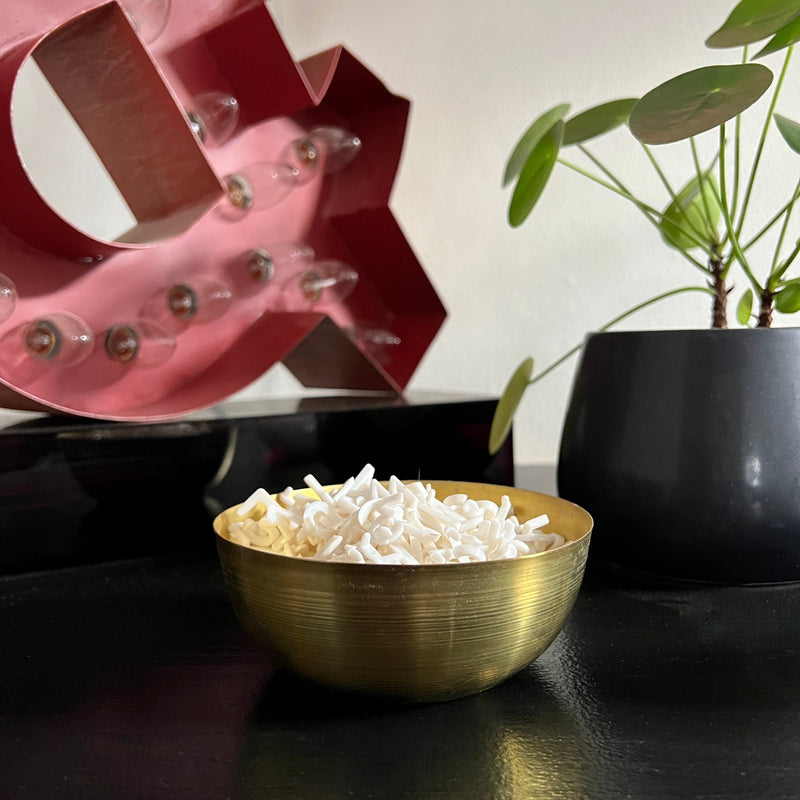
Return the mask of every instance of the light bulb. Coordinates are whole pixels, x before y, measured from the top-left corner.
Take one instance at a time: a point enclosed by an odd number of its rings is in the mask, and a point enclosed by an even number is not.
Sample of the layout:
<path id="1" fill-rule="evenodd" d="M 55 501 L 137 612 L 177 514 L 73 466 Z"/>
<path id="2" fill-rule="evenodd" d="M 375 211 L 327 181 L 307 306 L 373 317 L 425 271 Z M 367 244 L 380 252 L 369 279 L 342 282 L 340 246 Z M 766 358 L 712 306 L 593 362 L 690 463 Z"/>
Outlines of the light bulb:
<path id="1" fill-rule="evenodd" d="M 379 362 L 386 362 L 394 350 L 402 344 L 402 339 L 398 334 L 388 328 L 382 327 L 380 323 L 374 324 L 362 322 L 342 327 L 343 331 L 362 352 Z"/>
<path id="2" fill-rule="evenodd" d="M 0 339 L 0 359 L 7 370 L 22 381 L 33 380 L 52 368 L 61 368 L 76 365 L 85 359 L 93 350 L 94 338 L 89 326 L 80 318 L 69 312 L 57 312 L 29 320 L 14 327 Z"/>
<path id="3" fill-rule="evenodd" d="M 132 322 L 119 323 L 111 326 L 105 333 L 104 346 L 108 356 L 118 362 L 146 368 L 162 365 L 172 357 L 176 343 L 169 331 L 155 321 L 140 318 Z"/>
<path id="4" fill-rule="evenodd" d="M 274 277 L 276 272 L 280 274 L 294 272 L 300 269 L 306 270 L 313 261 L 315 254 L 314 249 L 305 244 L 292 242 L 275 242 L 256 248 L 248 253 L 246 265 L 247 273 L 254 281 L 261 283 L 270 282 Z"/>
<path id="5" fill-rule="evenodd" d="M 381 328 L 364 328 L 356 327 L 352 329 L 352 336 L 354 340 L 361 348 L 367 352 L 374 353 L 385 349 L 399 346 L 403 340 L 395 333 L 387 329 Z"/>
<path id="6" fill-rule="evenodd" d="M 315 175 L 334 172 L 345 166 L 353 160 L 361 149 L 361 139 L 345 129 L 333 126 L 319 126 L 291 142 L 284 152 L 282 160 L 297 171 L 297 182 L 302 184 L 311 180 Z"/>
<path id="7" fill-rule="evenodd" d="M 254 163 L 225 177 L 226 201 L 218 205 L 218 212 L 224 219 L 235 220 L 248 211 L 259 211 L 272 208 L 286 198 L 293 189 L 310 181 L 315 175 L 339 169 L 353 159 L 360 149 L 361 140 L 344 129 L 328 126 L 322 126 L 313 129 L 310 133 L 294 140 L 284 150 L 281 160 Z"/>
<path id="8" fill-rule="evenodd" d="M 298 172 L 287 164 L 271 162 L 260 162 L 248 166 L 225 177 L 226 197 L 218 207 L 220 215 L 226 219 L 233 220 L 240 218 L 247 212 L 266 210 L 278 204 L 298 185 Z"/>
<path id="9" fill-rule="evenodd" d="M 317 145 L 322 147 L 324 158 L 324 169 L 327 174 L 338 171 L 353 161 L 360 151 L 362 144 L 360 137 L 345 129 L 333 126 L 320 126 L 311 130 L 309 136 Z"/>
<path id="10" fill-rule="evenodd" d="M 17 290 L 15 284 L 9 277 L 0 272 L 0 323 L 4 322 L 11 316 L 15 309 L 18 296 Z"/>
<path id="11" fill-rule="evenodd" d="M 165 29 L 171 11 L 171 0 L 123 0 L 121 4 L 129 19 L 141 38 L 147 43 L 153 43 Z"/>
<path id="12" fill-rule="evenodd" d="M 47 361 L 63 367 L 77 364 L 88 356 L 93 347 L 94 338 L 86 323 L 76 316 L 66 312 L 52 314 L 46 317 L 36 319 L 25 325 L 22 333 L 24 346 L 30 356 L 41 361 Z"/>
<path id="13" fill-rule="evenodd" d="M 154 293 L 141 308 L 140 317 L 156 322 L 174 333 L 182 330 L 190 324 L 209 322 L 222 316 L 229 309 L 233 297 L 230 288 L 220 281 L 200 276 L 194 276 L 185 280 L 179 281 Z"/>
<path id="14" fill-rule="evenodd" d="M 339 261 L 332 260 L 315 262 L 310 269 L 300 275 L 298 281 L 302 295 L 307 301 L 314 303 L 325 297 L 343 300 L 350 294 L 358 280 L 358 273 L 346 264 Z"/>
<path id="15" fill-rule="evenodd" d="M 309 269 L 297 274 L 293 275 L 281 285 L 281 310 L 298 311 L 307 310 L 319 304 L 325 304 L 344 300 L 354 288 L 358 280 L 358 273 L 351 267 L 343 262 L 335 260 L 316 261 Z"/>
<path id="16" fill-rule="evenodd" d="M 208 146 L 218 146 L 225 142 L 233 133 L 238 123 L 239 113 L 239 104 L 235 97 L 223 92 L 212 91 L 196 96 L 193 101 L 192 107 L 187 114 L 191 127 L 202 143 Z"/>

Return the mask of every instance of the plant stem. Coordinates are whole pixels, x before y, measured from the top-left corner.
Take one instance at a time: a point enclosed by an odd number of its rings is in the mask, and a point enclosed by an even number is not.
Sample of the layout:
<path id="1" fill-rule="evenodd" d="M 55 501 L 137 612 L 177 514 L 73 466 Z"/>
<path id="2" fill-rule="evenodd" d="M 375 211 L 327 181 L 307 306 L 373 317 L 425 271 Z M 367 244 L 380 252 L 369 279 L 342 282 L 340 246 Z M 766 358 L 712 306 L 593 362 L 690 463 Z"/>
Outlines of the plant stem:
<path id="1" fill-rule="evenodd" d="M 721 255 L 718 251 L 710 260 L 711 268 L 713 277 L 711 287 L 714 296 L 712 312 L 712 328 L 723 329 L 728 329 L 727 318 L 727 301 L 730 291 L 725 284 L 723 262 Z"/>
<path id="2" fill-rule="evenodd" d="M 703 286 L 686 286 L 670 290 L 655 296 L 634 306 L 611 320 L 598 329 L 602 333 L 637 312 L 649 306 L 673 296 L 691 292 L 703 292 L 714 295 L 711 288 Z M 583 341 L 573 347 L 532 378 L 526 385 L 530 386 L 536 383 L 570 358 L 582 348 Z"/>
<path id="3" fill-rule="evenodd" d="M 669 195 L 672 202 L 676 203 L 678 199 L 677 194 L 672 187 L 654 156 L 650 147 L 643 143 L 640 143 L 662 184 Z M 703 236 L 703 232 L 694 225 L 683 207 L 678 207 L 682 213 L 685 221 L 691 226 L 694 235 L 692 237 L 697 244 L 707 250 L 709 258 L 713 257 L 713 243 L 710 251 L 708 247 L 708 242 Z M 699 179 L 701 188 L 703 185 L 703 180 L 711 171 L 718 158 L 718 153 L 711 164 Z M 704 196 L 703 200 L 707 217 L 710 221 L 710 216 L 706 203 L 706 199 Z M 716 232 L 714 232 L 714 238 L 716 238 Z"/>
<path id="4" fill-rule="evenodd" d="M 727 329 L 727 301 L 730 290 L 726 285 L 723 262 L 720 245 L 717 239 L 717 233 L 712 222 L 712 217 L 705 188 L 705 181 L 706 177 L 701 168 L 696 146 L 695 137 L 690 137 L 690 147 L 702 202 L 703 214 L 707 228 L 707 234 L 712 243 L 711 253 L 709 257 L 709 267 L 712 277 L 710 287 L 713 292 L 712 317 L 711 323 L 713 328 L 720 329 Z M 720 171 L 724 166 L 724 161 L 720 160 Z"/>
<path id="5" fill-rule="evenodd" d="M 706 175 L 703 171 L 700 165 L 696 146 L 695 137 L 690 137 L 690 146 L 696 173 L 700 195 L 702 202 L 704 218 L 706 223 L 706 235 L 712 243 L 712 251 L 710 258 L 713 259 L 718 255 L 713 251 L 714 245 L 716 245 L 716 232 L 713 227 L 711 211 L 708 204 L 708 199 L 705 190 L 705 183 Z"/>
<path id="6" fill-rule="evenodd" d="M 739 243 L 738 234 L 734 229 L 728 204 L 726 181 L 725 134 L 725 124 L 720 125 L 720 195 L 722 210 L 734 254 L 754 288 L 757 294 L 761 294 L 762 288 L 752 272 Z M 727 265 L 723 266 L 720 271 L 720 278 L 724 281 L 730 264 L 730 260 Z"/>
<path id="7" fill-rule="evenodd" d="M 741 115 L 737 115 L 735 119 L 734 132 L 733 159 L 734 163 L 733 172 L 732 202 L 731 207 L 731 217 L 735 218 L 738 205 L 740 186 L 741 148 Z M 746 64 L 748 61 L 749 48 L 746 44 L 743 48 L 741 63 Z"/>
<path id="8" fill-rule="evenodd" d="M 800 252 L 800 240 L 798 240 L 795 245 L 795 246 L 789 255 L 778 269 L 774 270 L 767 283 L 767 289 L 774 290 L 785 272 Z"/>
<path id="9" fill-rule="evenodd" d="M 750 173 L 735 231 L 737 238 L 740 234 L 743 226 L 761 156 L 765 145 L 767 135 L 781 89 L 786 75 L 794 46 L 790 46 L 787 50 L 786 55 L 765 120 Z M 724 138 L 720 146 L 724 147 Z"/>
<path id="10" fill-rule="evenodd" d="M 605 181 L 574 163 L 559 158 L 558 161 L 565 166 L 592 180 L 605 188 L 618 194 L 635 205 L 657 225 L 657 220 L 652 218 L 660 218 L 660 212 L 637 198 L 607 168 L 589 151 L 585 147 L 579 146 L 579 150 L 608 177 L 611 183 Z"/>
<path id="11" fill-rule="evenodd" d="M 662 184 L 665 188 L 673 202 L 677 199 L 677 194 L 672 187 L 654 156 L 650 147 L 648 147 L 645 143 L 641 142 L 641 145 Z"/>
<path id="12" fill-rule="evenodd" d="M 796 197 L 800 188 L 800 180 L 799 180 L 791 199 L 785 207 L 785 214 L 784 219 L 775 249 L 771 271 L 766 283 L 767 287 L 771 289 L 775 286 L 777 281 L 792 262 L 797 254 L 798 249 L 796 245 L 789 257 L 780 266 L 780 253 L 787 230 Z"/>
<path id="13" fill-rule="evenodd" d="M 764 288 L 759 296 L 760 307 L 757 324 L 758 328 L 771 328 L 774 302 L 774 293 L 768 288 Z"/>
<path id="14" fill-rule="evenodd" d="M 579 146 L 579 150 L 599 168 L 623 193 L 635 203 L 639 202 L 633 195 L 610 170 L 606 167 L 584 146 Z M 708 251 L 708 244 L 701 231 L 692 226 L 692 230 L 694 235 L 690 234 L 696 245 Z M 677 201 L 677 196 L 674 192 L 661 171 L 656 164 L 656 171 L 662 177 L 662 181 L 670 194 L 673 201 Z M 656 211 L 652 211 L 657 218 L 650 220 L 658 226 L 663 219 L 663 213 Z M 650 152 L 648 152 L 651 161 L 655 166 L 655 159 Z M 685 211 L 681 206 L 679 209 L 685 217 Z"/>
<path id="15" fill-rule="evenodd" d="M 792 196 L 788 202 L 780 209 L 772 217 L 758 232 L 755 236 L 742 246 L 743 251 L 746 251 L 760 240 L 775 224 L 781 217 L 789 211 L 800 196 L 800 181 L 799 181 Z M 785 267 L 789 265 L 793 259 L 789 258 L 785 263 Z"/>
<path id="16" fill-rule="evenodd" d="M 589 179 L 601 186 L 619 195 L 633 204 L 641 211 L 652 224 L 658 228 L 661 220 L 661 212 L 641 201 L 630 193 L 620 188 L 621 184 L 617 185 L 607 182 L 579 166 L 562 158 L 558 158 L 557 162 Z M 710 272 L 709 268 L 704 264 L 696 259 L 683 249 L 677 250 L 691 263 L 696 267 L 707 274 Z M 609 171 L 601 166 L 594 157 L 588 154 L 590 159 L 597 163 L 599 168 L 610 175 Z M 612 175 L 611 179 L 615 180 Z"/>

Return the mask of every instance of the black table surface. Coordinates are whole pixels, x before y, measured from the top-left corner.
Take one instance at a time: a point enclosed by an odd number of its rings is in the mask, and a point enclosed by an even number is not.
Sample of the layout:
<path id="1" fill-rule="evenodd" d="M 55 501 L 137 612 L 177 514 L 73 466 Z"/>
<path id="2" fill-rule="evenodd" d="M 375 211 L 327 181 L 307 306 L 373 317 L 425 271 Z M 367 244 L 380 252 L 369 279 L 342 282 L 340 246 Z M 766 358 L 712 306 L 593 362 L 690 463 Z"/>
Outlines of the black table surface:
<path id="1" fill-rule="evenodd" d="M 263 798 L 317 799 L 368 798 L 520 798 L 709 798 L 800 798 L 800 585 L 745 587 L 653 586 L 590 570 L 565 628 L 545 654 L 508 681 L 482 694 L 439 704 L 391 705 L 326 692 L 278 670 L 244 637 L 233 613 L 214 553 L 205 551 L 86 565 L 0 577 L 0 798 L 78 798 L 111 800 Z"/>

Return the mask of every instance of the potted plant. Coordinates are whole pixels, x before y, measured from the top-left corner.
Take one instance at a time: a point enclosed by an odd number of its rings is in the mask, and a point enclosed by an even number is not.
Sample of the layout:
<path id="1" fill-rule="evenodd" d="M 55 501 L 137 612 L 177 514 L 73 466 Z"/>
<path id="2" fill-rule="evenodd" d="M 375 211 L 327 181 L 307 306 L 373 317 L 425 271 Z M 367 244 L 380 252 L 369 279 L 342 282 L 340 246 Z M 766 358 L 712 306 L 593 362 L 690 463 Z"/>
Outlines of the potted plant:
<path id="1" fill-rule="evenodd" d="M 529 218 L 556 166 L 570 168 L 630 203 L 653 223 L 665 244 L 680 251 L 703 278 L 699 285 L 681 286 L 626 310 L 584 341 L 562 432 L 558 468 L 558 494 L 584 506 L 595 517 L 594 556 L 624 568 L 681 579 L 729 583 L 800 581 L 800 328 L 772 328 L 774 313 L 792 314 L 800 310 L 800 273 L 794 274 L 800 243 L 790 219 L 800 186 L 778 201 L 756 231 L 748 227 L 751 199 L 767 137 L 777 131 L 788 149 L 800 155 L 800 124 L 776 112 L 795 42 L 800 41 L 800 0 L 742 0 L 705 43 L 711 48 L 743 48 L 738 62 L 699 67 L 665 82 L 642 97 L 609 101 L 570 117 L 568 104 L 557 105 L 538 117 L 519 140 L 508 161 L 503 182 L 514 186 L 507 214 L 514 228 Z M 626 129 L 643 149 L 665 189 L 661 205 L 640 198 L 592 153 L 587 143 L 599 135 Z M 706 292 L 711 302 L 711 326 L 705 330 L 610 332 L 612 326 L 644 306 L 683 292 Z M 510 378 L 499 401 L 490 436 L 490 451 L 495 452 L 510 433 L 512 420 L 525 390 L 578 350 L 581 344 L 537 375 L 527 357 Z M 673 188 L 662 169 L 654 149 L 682 141 L 690 154 L 686 184 Z M 742 163 L 743 113 L 767 92 L 772 92 L 748 169 Z M 735 279 L 747 285 L 735 306 L 736 327 L 728 329 L 728 302 Z M 757 264 L 751 254 L 771 236 L 775 254 Z M 703 160 L 697 144 L 702 133 L 715 138 L 713 155 Z M 781 50 L 784 56 L 777 76 L 760 59 Z M 589 164 L 582 167 L 562 155 L 568 147 L 576 148 Z"/>

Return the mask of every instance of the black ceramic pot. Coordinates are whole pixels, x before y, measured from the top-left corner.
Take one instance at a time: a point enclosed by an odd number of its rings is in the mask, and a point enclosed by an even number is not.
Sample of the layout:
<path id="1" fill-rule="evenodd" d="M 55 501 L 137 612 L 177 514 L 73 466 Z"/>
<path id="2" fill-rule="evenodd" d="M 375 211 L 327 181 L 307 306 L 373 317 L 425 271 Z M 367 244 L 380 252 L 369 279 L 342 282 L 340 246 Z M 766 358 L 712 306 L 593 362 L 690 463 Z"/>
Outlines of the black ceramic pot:
<path id="1" fill-rule="evenodd" d="M 800 581 L 800 329 L 784 329 L 609 332 L 588 335 L 575 379 L 562 434 L 558 468 L 558 494 L 586 508 L 595 519 L 591 560 L 663 578 L 730 584 Z"/>

